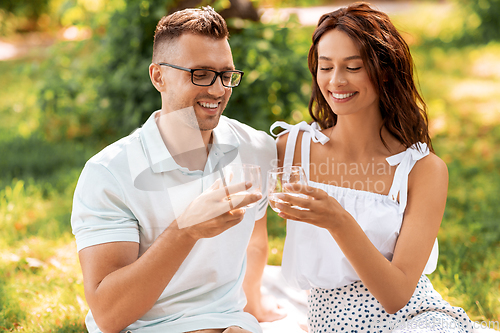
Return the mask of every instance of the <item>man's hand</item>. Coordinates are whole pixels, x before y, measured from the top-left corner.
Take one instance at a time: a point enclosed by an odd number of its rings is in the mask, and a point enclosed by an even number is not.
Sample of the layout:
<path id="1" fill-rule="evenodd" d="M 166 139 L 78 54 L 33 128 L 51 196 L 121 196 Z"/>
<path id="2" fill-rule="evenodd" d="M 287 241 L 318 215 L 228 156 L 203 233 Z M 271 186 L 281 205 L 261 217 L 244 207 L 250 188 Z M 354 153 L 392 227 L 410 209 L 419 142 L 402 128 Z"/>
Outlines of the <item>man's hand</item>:
<path id="1" fill-rule="evenodd" d="M 240 193 L 252 187 L 251 183 L 242 183 L 226 186 L 221 185 L 221 181 L 217 180 L 213 185 L 193 201 L 176 221 L 179 229 L 186 228 L 186 232 L 195 240 L 214 237 L 242 221 L 245 211 L 244 207 L 261 199 L 262 195 L 259 193 L 250 194 Z"/>

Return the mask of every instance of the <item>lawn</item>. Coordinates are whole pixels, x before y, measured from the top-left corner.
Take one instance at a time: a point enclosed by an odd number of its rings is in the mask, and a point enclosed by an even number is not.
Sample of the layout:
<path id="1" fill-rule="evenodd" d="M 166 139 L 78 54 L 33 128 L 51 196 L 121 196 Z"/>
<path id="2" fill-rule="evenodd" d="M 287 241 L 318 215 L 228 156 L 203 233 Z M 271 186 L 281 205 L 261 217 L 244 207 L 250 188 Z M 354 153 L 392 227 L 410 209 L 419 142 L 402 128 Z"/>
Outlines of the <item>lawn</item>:
<path id="1" fill-rule="evenodd" d="M 88 142 L 64 137 L 53 138 L 45 132 L 47 116 L 41 109 L 35 92 L 51 69 L 43 66 L 44 55 L 32 54 L 22 59 L 0 62 L 0 331 L 13 332 L 85 332 L 84 319 L 87 309 L 76 249 L 70 227 L 71 200 L 78 176 L 86 160 L 101 148 L 104 143 Z M 454 305 L 463 307 L 472 319 L 478 321 L 500 321 L 500 239 L 498 193 L 500 186 L 500 93 L 500 42 L 492 42 L 486 45 L 457 47 L 446 43 L 426 46 L 418 41 L 440 27 L 427 27 L 420 18 L 413 20 L 403 15 L 395 18 L 398 26 L 405 30 L 411 43 L 421 89 L 429 108 L 430 127 L 436 153 L 444 159 L 449 168 L 450 180 L 447 208 L 439 235 L 440 257 L 438 268 L 430 277 L 437 290 Z M 269 264 L 280 265 L 285 233 L 285 223 L 269 210 Z M 413 13 L 411 18 L 431 15 L 428 9 L 421 8 L 420 15 Z M 451 34 L 454 28 L 440 29 Z"/>

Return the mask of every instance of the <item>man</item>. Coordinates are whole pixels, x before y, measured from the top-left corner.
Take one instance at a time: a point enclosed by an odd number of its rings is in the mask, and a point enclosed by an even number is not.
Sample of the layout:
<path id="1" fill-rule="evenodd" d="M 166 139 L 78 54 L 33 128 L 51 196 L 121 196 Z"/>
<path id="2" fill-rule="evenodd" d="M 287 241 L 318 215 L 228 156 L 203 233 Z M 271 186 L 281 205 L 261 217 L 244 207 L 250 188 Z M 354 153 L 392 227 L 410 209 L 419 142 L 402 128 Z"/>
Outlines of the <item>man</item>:
<path id="1" fill-rule="evenodd" d="M 224 174 L 224 166 L 230 163 L 258 164 L 264 176 L 276 155 L 274 141 L 268 135 L 221 115 L 230 97 L 233 88 L 239 84 L 242 74 L 234 68 L 226 23 L 211 7 L 177 12 L 161 19 L 155 32 L 153 62 L 149 68 L 152 83 L 161 94 L 162 108 L 153 114 L 140 129 L 106 148 L 88 161 L 79 179 L 74 198 L 72 226 L 76 238 L 84 280 L 85 295 L 90 308 L 86 321 L 89 332 L 197 332 L 210 333 L 231 332 L 261 332 L 258 320 L 271 321 L 283 317 L 275 305 L 266 305 L 260 295 L 260 282 L 267 257 L 266 198 L 259 194 L 248 194 L 237 200 L 230 195 L 249 188 L 249 183 L 231 184 L 232 174 Z M 252 209 L 245 206 L 258 201 Z"/>

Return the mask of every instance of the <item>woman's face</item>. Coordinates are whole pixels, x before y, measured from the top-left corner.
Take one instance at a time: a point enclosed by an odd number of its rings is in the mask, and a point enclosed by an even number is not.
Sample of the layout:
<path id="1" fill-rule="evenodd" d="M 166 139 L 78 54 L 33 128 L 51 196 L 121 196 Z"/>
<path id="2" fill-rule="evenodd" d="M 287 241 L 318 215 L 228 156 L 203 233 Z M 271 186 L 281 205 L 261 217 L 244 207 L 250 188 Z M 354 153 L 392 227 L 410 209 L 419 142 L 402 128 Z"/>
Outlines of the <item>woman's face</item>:
<path id="1" fill-rule="evenodd" d="M 317 81 L 319 87 L 325 99 L 335 114 L 340 117 L 346 115 L 358 114 L 363 115 L 374 112 L 379 113 L 379 97 L 368 75 L 367 69 L 362 59 L 359 51 L 356 45 L 350 37 L 345 33 L 337 29 L 325 33 L 320 39 L 318 43 L 318 58 Z"/>

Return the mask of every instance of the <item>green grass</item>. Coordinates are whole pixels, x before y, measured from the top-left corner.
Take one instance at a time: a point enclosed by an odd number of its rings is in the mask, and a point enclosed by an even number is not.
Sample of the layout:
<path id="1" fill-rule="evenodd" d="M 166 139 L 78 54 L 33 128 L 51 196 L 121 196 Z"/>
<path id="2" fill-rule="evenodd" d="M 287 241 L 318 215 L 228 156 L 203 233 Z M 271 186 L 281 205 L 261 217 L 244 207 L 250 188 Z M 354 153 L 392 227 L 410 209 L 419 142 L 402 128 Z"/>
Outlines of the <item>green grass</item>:
<path id="1" fill-rule="evenodd" d="M 68 185 L 68 190 L 61 193 L 52 190 L 48 192 L 42 186 L 34 184 L 27 185 L 23 180 L 14 180 L 11 185 L 0 191 L 0 221 L 1 225 L 0 244 L 0 331 L 39 332 L 66 332 L 65 329 L 71 329 L 75 332 L 83 332 L 83 320 L 87 307 L 84 300 L 83 283 L 77 257 L 75 244 L 70 231 L 69 222 L 71 206 L 71 191 L 74 187 Z"/>
<path id="2" fill-rule="evenodd" d="M 82 279 L 75 246 L 69 223 L 73 190 L 83 164 L 98 148 L 95 143 L 74 140 L 66 134 L 55 139 L 45 132 L 57 129 L 48 126 L 46 115 L 39 109 L 35 92 L 47 69 L 40 65 L 43 59 L 30 58 L 0 63 L 1 83 L 0 94 L 0 332 L 85 332 L 84 318 L 88 309 L 84 299 Z M 454 305 L 463 307 L 473 320 L 500 320 L 500 239 L 498 193 L 500 186 L 500 94 L 500 42 L 481 46 L 457 48 L 451 44 L 426 44 L 421 35 L 429 34 L 443 41 L 450 40 L 445 35 L 461 33 L 436 18 L 432 26 L 423 24 L 426 15 L 435 15 L 425 6 L 408 16 L 402 16 L 395 18 L 409 34 L 416 34 L 411 46 L 416 63 L 421 89 L 429 107 L 430 126 L 436 152 L 448 164 L 450 179 L 447 207 L 439 235 L 440 247 L 440 258 L 437 270 L 430 277 L 437 290 Z M 269 264 L 280 265 L 286 224 L 269 209 Z"/>
<path id="3" fill-rule="evenodd" d="M 20 60 L 0 62 L 0 70 L 2 74 L 0 94 L 0 286 L 0 332 L 85 332 L 84 318 L 88 308 L 85 302 L 81 272 L 78 262 L 76 248 L 69 223 L 72 197 L 77 178 L 85 161 L 96 149 L 76 142 L 62 140 L 57 142 L 47 140 L 39 128 L 44 116 L 37 104 L 36 88 L 44 76 L 39 64 L 44 60 L 39 58 L 27 58 Z"/>
<path id="4" fill-rule="evenodd" d="M 500 244 L 498 192 L 500 188 L 500 153 L 498 149 L 500 138 L 500 44 L 492 42 L 484 46 L 455 47 L 451 41 L 437 46 L 413 45 L 412 50 L 415 57 L 422 91 L 429 107 L 430 126 L 436 151 L 448 165 L 450 179 L 447 206 L 439 235 L 440 247 L 440 259 L 437 271 L 430 277 L 437 290 L 454 305 L 464 307 L 473 321 L 500 320 L 500 254 L 497 250 Z M 441 30 L 439 40 L 451 40 L 445 34 L 451 34 L 450 28 Z"/>

